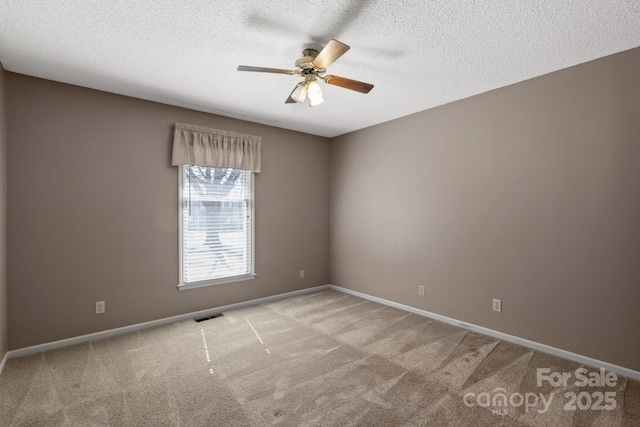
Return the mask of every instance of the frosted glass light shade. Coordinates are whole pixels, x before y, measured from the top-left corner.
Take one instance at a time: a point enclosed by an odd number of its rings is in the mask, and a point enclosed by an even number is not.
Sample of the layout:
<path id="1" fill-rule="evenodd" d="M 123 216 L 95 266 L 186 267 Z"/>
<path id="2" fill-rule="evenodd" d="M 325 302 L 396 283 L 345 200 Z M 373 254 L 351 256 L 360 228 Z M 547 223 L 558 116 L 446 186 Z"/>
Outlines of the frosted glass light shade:
<path id="1" fill-rule="evenodd" d="M 307 91 L 308 91 L 306 82 L 300 82 L 296 87 L 291 95 L 291 98 L 296 102 L 300 103 L 304 102 L 305 99 L 307 95 Z"/>
<path id="2" fill-rule="evenodd" d="M 307 83 L 307 94 L 309 98 L 309 105 L 314 106 L 322 104 L 324 101 L 321 89 L 319 85 L 315 80 L 312 80 Z"/>

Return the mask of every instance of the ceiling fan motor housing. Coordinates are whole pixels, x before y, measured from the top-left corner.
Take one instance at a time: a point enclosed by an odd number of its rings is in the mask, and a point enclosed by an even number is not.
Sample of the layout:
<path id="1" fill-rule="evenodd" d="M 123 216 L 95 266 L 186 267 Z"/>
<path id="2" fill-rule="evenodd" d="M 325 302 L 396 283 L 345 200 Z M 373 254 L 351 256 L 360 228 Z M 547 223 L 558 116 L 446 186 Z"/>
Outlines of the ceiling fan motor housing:
<path id="1" fill-rule="evenodd" d="M 295 64 L 296 68 L 299 68 L 303 74 L 315 73 L 319 72 L 323 72 L 326 70 L 316 67 L 313 62 L 320 52 L 312 48 L 303 50 L 302 54 L 303 56 L 297 60 L 296 60 Z"/>

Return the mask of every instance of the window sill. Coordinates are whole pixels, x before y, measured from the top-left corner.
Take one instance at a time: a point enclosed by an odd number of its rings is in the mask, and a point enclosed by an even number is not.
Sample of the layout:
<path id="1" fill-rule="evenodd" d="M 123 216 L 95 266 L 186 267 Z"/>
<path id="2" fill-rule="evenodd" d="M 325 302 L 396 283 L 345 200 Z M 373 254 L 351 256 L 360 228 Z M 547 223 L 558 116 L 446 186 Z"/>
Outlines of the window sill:
<path id="1" fill-rule="evenodd" d="M 177 286 L 180 291 L 204 287 L 212 286 L 229 283 L 251 280 L 255 279 L 256 274 L 249 274 L 245 275 L 235 276 L 212 280 L 188 283 L 181 283 L 177 285 Z"/>

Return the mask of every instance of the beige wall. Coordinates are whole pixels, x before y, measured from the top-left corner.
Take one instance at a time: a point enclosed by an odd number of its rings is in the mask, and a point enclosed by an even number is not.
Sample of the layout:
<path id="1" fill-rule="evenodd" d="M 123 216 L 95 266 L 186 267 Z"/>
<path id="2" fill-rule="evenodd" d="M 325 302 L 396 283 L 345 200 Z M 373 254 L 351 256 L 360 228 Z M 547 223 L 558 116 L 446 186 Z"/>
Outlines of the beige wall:
<path id="1" fill-rule="evenodd" d="M 640 309 L 640 49 L 635 49 L 343 136 L 332 140 L 330 278 L 334 284 L 634 369 L 640 371 Z M 492 298 L 503 299 L 503 313 L 491 312 Z M 426 298 L 418 297 L 418 285 L 426 285 Z"/>
<path id="2" fill-rule="evenodd" d="M 0 361 L 3 359 L 8 349 L 7 330 L 7 286 L 6 263 L 6 199 L 7 195 L 6 180 L 6 115 L 5 100 L 6 96 L 5 83 L 5 71 L 0 63 Z"/>
<path id="3" fill-rule="evenodd" d="M 9 349 L 14 349 L 113 328 L 320 285 L 328 284 L 328 228 L 329 144 L 328 139 L 24 76 L 7 72 L 8 244 L 8 297 Z M 177 168 L 169 166 L 173 125 L 176 121 L 262 136 L 262 172 L 256 176 L 256 280 L 178 292 L 177 203 Z M 94 315 L 97 300 L 106 300 L 106 315 Z M 300 269 L 305 269 L 305 279 L 299 279 Z"/>

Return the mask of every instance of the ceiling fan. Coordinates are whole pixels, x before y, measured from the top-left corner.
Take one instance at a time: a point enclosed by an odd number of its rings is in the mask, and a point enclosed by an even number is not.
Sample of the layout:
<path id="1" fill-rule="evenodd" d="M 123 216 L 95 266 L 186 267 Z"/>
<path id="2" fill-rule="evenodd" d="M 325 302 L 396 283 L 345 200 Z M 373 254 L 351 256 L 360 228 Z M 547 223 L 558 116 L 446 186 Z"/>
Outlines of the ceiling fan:
<path id="1" fill-rule="evenodd" d="M 288 98 L 284 103 L 303 103 L 308 96 L 310 106 L 315 106 L 324 102 L 321 89 L 317 81 L 319 79 L 329 84 L 360 92 L 366 94 L 375 86 L 370 84 L 342 77 L 330 75 L 325 75 L 326 68 L 334 62 L 351 48 L 347 45 L 333 39 L 319 52 L 314 49 L 303 49 L 302 56 L 295 63 L 295 68 L 291 70 L 238 65 L 237 71 L 246 71 L 295 75 L 305 78 L 302 82 L 298 83 Z"/>

